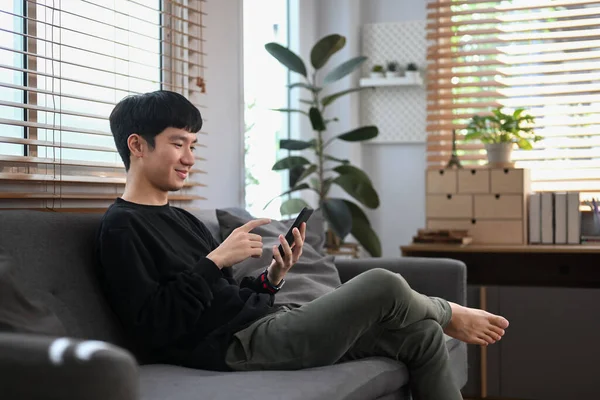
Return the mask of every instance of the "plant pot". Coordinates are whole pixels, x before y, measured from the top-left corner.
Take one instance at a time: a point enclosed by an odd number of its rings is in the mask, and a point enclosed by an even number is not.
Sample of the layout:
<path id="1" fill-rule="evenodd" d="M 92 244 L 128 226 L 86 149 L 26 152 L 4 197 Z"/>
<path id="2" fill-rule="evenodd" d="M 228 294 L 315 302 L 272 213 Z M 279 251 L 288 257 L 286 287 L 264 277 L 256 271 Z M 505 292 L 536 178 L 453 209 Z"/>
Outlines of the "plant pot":
<path id="1" fill-rule="evenodd" d="M 408 69 L 405 73 L 406 78 L 410 81 L 416 82 L 418 80 L 419 72 L 417 71 L 408 71 Z"/>
<path id="2" fill-rule="evenodd" d="M 370 75 L 371 78 L 384 78 L 384 76 L 385 76 L 383 72 L 371 72 Z"/>
<path id="3" fill-rule="evenodd" d="M 400 75 L 401 74 L 397 71 L 389 71 L 385 72 L 385 78 L 390 78 L 399 77 Z"/>
<path id="4" fill-rule="evenodd" d="M 487 151 L 488 164 L 492 166 L 512 166 L 511 159 L 512 151 L 514 143 L 486 143 L 485 145 L 486 153 Z"/>

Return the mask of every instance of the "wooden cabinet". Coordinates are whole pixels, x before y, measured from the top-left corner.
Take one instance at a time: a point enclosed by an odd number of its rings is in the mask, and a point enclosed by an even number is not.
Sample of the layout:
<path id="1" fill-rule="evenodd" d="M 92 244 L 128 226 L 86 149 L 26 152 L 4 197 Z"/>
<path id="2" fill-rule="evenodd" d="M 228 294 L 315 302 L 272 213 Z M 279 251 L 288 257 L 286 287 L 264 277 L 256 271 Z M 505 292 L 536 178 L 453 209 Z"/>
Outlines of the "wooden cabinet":
<path id="1" fill-rule="evenodd" d="M 468 229 L 474 243 L 487 244 L 527 244 L 527 225 L 526 202 L 530 190 L 529 171 L 524 169 L 501 169 L 472 168 L 474 169 L 448 170 L 431 169 L 427 171 L 426 194 L 426 226 L 430 229 Z"/>

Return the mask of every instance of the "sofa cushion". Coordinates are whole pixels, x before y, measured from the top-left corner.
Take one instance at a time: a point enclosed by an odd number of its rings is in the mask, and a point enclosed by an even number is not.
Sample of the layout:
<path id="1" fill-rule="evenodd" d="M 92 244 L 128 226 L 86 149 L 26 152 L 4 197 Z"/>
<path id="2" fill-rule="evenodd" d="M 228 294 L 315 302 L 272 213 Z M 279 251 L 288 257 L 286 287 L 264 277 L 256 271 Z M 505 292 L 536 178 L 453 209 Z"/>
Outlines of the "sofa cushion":
<path id="1" fill-rule="evenodd" d="M 311 245 L 322 246 L 322 241 L 318 234 L 307 234 L 306 240 L 302 255 L 299 260 L 286 275 L 286 283 L 275 298 L 276 305 L 298 306 L 311 301 L 333 290 L 341 284 L 340 278 L 331 256 L 324 256 Z M 270 224 L 261 226 L 252 231 L 262 236 L 263 240 L 263 255 L 259 258 L 250 258 L 233 266 L 234 277 L 238 280 L 245 276 L 258 276 L 272 261 L 272 247 L 280 243 L 277 235 L 286 233 L 293 221 L 280 221 L 272 220 Z M 225 210 L 216 210 L 221 230 L 221 234 L 223 241 L 235 229 L 250 221 L 253 217 L 248 215 L 242 216 L 235 215 Z M 307 225 L 312 222 L 312 218 Z"/>
<path id="2" fill-rule="evenodd" d="M 94 248 L 96 231 L 99 226 L 101 215 L 95 214 L 60 213 L 33 211 L 2 210 L 0 216 L 0 246 L 4 247 L 15 263 L 15 278 L 21 286 L 26 297 L 31 300 L 43 304 L 56 314 L 66 329 L 67 335 L 79 338 L 102 340 L 128 347 L 120 325 L 108 305 L 99 286 L 96 273 Z"/>
<path id="3" fill-rule="evenodd" d="M 14 263 L 11 258 L 0 246 L 0 331 L 5 331 L 19 333 L 34 333 L 50 335 L 64 335 L 65 329 L 60 321 L 53 312 L 43 305 L 37 302 L 31 301 L 25 296 L 20 286 L 14 277 Z"/>
<path id="4" fill-rule="evenodd" d="M 189 369 L 181 367 L 162 365 L 147 365 L 140 368 L 141 400 L 161 400 L 169 398 L 180 400 L 199 400 L 203 399 L 222 400 L 238 399 L 253 400 L 277 400 L 281 399 L 292 400 L 319 400 L 348 399 L 359 400 L 376 399 L 389 393 L 396 392 L 408 382 L 408 372 L 404 365 L 385 358 L 371 358 L 363 360 L 347 362 L 330 366 L 293 371 L 215 372 Z"/>

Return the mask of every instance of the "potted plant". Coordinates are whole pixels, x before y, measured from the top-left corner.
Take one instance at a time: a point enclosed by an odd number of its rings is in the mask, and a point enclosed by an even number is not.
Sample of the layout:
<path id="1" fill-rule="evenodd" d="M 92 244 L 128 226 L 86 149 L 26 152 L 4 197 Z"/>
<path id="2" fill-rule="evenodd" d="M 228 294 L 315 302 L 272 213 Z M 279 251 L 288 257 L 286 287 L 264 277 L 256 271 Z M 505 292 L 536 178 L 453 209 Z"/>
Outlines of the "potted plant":
<path id="1" fill-rule="evenodd" d="M 400 76 L 399 65 L 397 62 L 393 61 L 387 63 L 387 71 L 386 69 L 385 75 L 387 78 Z"/>
<path id="2" fill-rule="evenodd" d="M 333 135 L 327 133 L 328 127 L 339 119 L 327 115 L 328 107 L 338 99 L 349 94 L 371 88 L 367 87 L 356 87 L 332 93 L 328 90 L 330 86 L 359 68 L 368 58 L 361 56 L 352 58 L 332 69 L 326 74 L 319 74 L 332 55 L 345 47 L 346 38 L 340 35 L 334 34 L 322 38 L 313 47 L 310 54 L 310 61 L 314 70 L 309 73 L 303 60 L 293 52 L 277 43 L 269 43 L 265 46 L 267 51 L 287 68 L 301 76 L 303 81 L 289 85 L 291 89 L 296 88 L 307 92 L 309 99 L 303 102 L 307 105 L 307 109 L 279 109 L 275 111 L 303 114 L 310 122 L 313 132 L 311 140 L 293 140 L 285 139 L 280 141 L 280 148 L 292 151 L 291 155 L 277 161 L 271 168 L 276 171 L 289 171 L 290 189 L 279 196 L 305 190 L 311 191 L 317 195 L 318 206 L 321 210 L 326 221 L 328 230 L 335 235 L 328 234 L 328 248 L 342 240 L 351 233 L 367 252 L 376 257 L 381 256 L 381 246 L 378 236 L 373 230 L 367 217 L 357 202 L 370 209 L 379 207 L 379 197 L 366 173 L 346 160 L 333 157 L 331 150 L 334 144 L 340 141 L 351 143 L 360 142 L 372 139 L 378 135 L 378 128 L 374 126 L 363 126 L 344 133 Z M 302 198 L 290 198 L 283 202 L 280 208 L 281 215 L 290 215 L 298 213 L 302 208 L 310 205 Z M 354 200 L 330 196 L 330 189 L 336 185 Z"/>
<path id="3" fill-rule="evenodd" d="M 410 80 L 413 81 L 417 81 L 418 77 L 418 68 L 416 64 L 414 63 L 409 63 L 406 68 L 405 76 Z"/>
<path id="4" fill-rule="evenodd" d="M 489 115 L 477 115 L 473 116 L 468 125 L 465 140 L 478 140 L 485 144 L 488 160 L 488 164 L 502 166 L 510 165 L 512 150 L 515 144 L 521 149 L 526 150 L 533 149 L 532 142 L 537 142 L 543 138 L 534 134 L 532 126 L 535 120 L 533 116 L 524 114 L 524 108 L 518 108 L 512 113 L 504 113 L 501 106 L 491 111 L 493 112 Z"/>
<path id="5" fill-rule="evenodd" d="M 384 76 L 384 69 L 382 65 L 378 64 L 377 64 L 372 67 L 370 76 L 372 77 L 370 78 L 383 78 Z"/>

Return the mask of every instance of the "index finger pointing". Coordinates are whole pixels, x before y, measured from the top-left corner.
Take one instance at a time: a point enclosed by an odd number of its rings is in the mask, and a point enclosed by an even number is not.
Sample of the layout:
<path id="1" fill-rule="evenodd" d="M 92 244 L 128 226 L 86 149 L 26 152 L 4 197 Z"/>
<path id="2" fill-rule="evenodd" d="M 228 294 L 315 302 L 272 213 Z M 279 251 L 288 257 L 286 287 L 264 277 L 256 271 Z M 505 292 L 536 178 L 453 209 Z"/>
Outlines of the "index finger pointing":
<path id="1" fill-rule="evenodd" d="M 271 220 L 267 218 L 263 218 L 259 219 L 255 219 L 248 222 L 242 226 L 241 225 L 240 230 L 247 232 L 249 232 L 258 227 L 264 225 L 268 224 L 272 221 Z"/>

